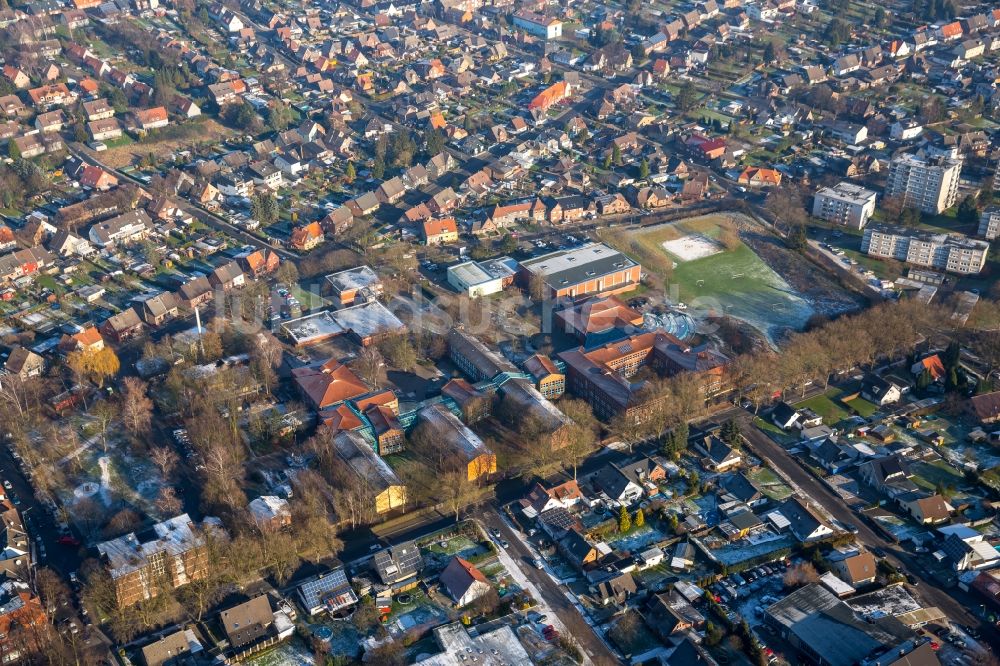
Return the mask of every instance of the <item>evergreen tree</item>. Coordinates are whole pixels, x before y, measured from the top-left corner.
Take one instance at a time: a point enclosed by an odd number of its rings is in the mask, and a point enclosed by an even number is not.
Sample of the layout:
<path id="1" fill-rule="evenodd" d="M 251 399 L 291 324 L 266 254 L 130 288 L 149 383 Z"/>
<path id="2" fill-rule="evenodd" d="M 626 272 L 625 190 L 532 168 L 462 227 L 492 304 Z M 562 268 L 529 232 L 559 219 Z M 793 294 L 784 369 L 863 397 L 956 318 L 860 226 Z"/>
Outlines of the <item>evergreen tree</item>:
<path id="1" fill-rule="evenodd" d="M 916 387 L 919 391 L 923 391 L 928 389 L 933 380 L 930 371 L 925 367 L 918 377 L 916 383 Z"/>
<path id="2" fill-rule="evenodd" d="M 966 223 L 973 223 L 977 221 L 979 216 L 979 212 L 977 206 L 977 195 L 969 194 L 960 203 L 956 216 L 959 221 Z"/>
<path id="3" fill-rule="evenodd" d="M 720 431 L 720 438 L 730 446 L 737 446 L 740 442 L 741 431 L 739 424 L 736 420 L 730 420 L 723 425 Z"/>
<path id="4" fill-rule="evenodd" d="M 957 368 L 953 366 L 949 368 L 946 380 L 946 391 L 953 391 L 957 389 L 959 385 L 959 377 Z"/>
<path id="5" fill-rule="evenodd" d="M 630 516 L 625 506 L 623 504 L 620 508 L 618 520 L 618 528 L 619 532 L 624 533 L 630 530 L 632 525 Z"/>
<path id="6" fill-rule="evenodd" d="M 344 179 L 346 183 L 351 184 L 355 180 L 356 176 L 356 170 L 353 164 L 353 162 L 349 161 L 345 169 Z"/>
<path id="7" fill-rule="evenodd" d="M 763 61 L 765 65 L 769 65 L 775 63 L 776 59 L 776 52 L 774 44 L 771 40 L 766 42 L 763 52 Z"/>
<path id="8" fill-rule="evenodd" d="M 675 101 L 678 108 L 683 112 L 687 112 L 694 108 L 697 102 L 697 91 L 694 85 L 690 80 L 686 80 L 679 88 Z"/>
<path id="9" fill-rule="evenodd" d="M 689 494 L 695 494 L 698 490 L 700 482 L 700 477 L 697 471 L 692 470 L 688 476 Z"/>
<path id="10" fill-rule="evenodd" d="M 943 365 L 947 368 L 952 368 L 958 365 L 960 357 L 960 344 L 956 341 L 951 341 L 941 357 Z"/>
<path id="11" fill-rule="evenodd" d="M 648 160 L 644 158 L 641 162 L 639 166 L 639 178 L 644 179 L 648 178 L 650 171 Z"/>

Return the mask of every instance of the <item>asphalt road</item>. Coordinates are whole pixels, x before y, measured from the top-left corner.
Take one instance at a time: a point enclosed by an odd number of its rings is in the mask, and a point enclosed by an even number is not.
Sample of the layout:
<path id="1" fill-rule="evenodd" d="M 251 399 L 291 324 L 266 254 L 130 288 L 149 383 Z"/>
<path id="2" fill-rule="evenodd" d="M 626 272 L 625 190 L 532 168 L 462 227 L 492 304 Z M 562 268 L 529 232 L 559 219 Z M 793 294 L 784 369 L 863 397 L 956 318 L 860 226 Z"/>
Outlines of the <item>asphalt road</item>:
<path id="1" fill-rule="evenodd" d="M 799 465 L 788 452 L 748 422 L 742 430 L 755 454 L 780 470 L 796 484 L 810 500 L 818 504 L 828 513 L 839 521 L 856 525 L 858 530 L 857 540 L 872 548 L 880 548 L 888 554 L 887 561 L 900 570 L 917 576 L 923 582 L 914 590 L 927 604 L 939 608 L 950 620 L 967 626 L 980 627 L 987 642 L 1000 645 L 1000 634 L 987 623 L 982 622 L 966 609 L 979 606 L 971 597 L 960 590 L 946 591 L 916 563 L 913 555 L 904 551 L 874 531 L 851 510 L 842 499 Z"/>
<path id="2" fill-rule="evenodd" d="M 539 570 L 529 563 L 534 559 L 533 555 L 492 506 L 481 515 L 481 520 L 489 529 L 499 529 L 502 537 L 510 543 L 508 551 L 520 567 L 523 574 L 537 586 L 549 607 L 556 613 L 580 646 L 596 666 L 609 666 L 622 663 L 620 659 L 616 657 L 596 634 L 594 629 L 590 626 L 573 603 L 566 596 L 567 591 L 562 589 L 545 571 Z"/>
<path id="3" fill-rule="evenodd" d="M 10 481 L 11 488 L 6 492 L 16 499 L 16 507 L 19 511 L 33 545 L 32 551 L 37 568 L 46 566 L 55 570 L 65 578 L 72 572 L 77 570 L 82 559 L 78 548 L 70 546 L 62 546 L 56 542 L 62 532 L 52 515 L 35 497 L 33 488 L 21 471 L 5 445 L 0 452 L 0 480 Z M 39 545 L 39 539 L 46 549 L 43 557 Z"/>

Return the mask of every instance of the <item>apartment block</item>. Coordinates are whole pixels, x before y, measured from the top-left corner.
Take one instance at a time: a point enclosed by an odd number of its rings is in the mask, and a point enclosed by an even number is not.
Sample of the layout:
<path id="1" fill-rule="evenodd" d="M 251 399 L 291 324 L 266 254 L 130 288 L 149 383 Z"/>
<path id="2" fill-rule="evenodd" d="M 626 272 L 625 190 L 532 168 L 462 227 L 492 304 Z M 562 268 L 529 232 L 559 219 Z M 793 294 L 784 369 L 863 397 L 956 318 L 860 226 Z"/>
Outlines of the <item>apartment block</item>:
<path id="1" fill-rule="evenodd" d="M 817 218 L 858 229 L 863 229 L 874 212 L 876 200 L 875 192 L 847 182 L 841 182 L 834 186 L 821 189 L 814 196 L 812 215 Z"/>
<path id="2" fill-rule="evenodd" d="M 886 196 L 900 199 L 905 207 L 911 207 L 930 214 L 939 214 L 954 205 L 957 199 L 961 161 L 947 158 L 932 158 L 924 159 L 912 154 L 902 154 L 893 159 L 890 166 L 885 193 Z"/>
<path id="3" fill-rule="evenodd" d="M 1000 236 L 1000 206 L 989 206 L 983 210 L 980 216 L 979 225 L 977 235 L 985 238 L 991 241 Z"/>
<path id="4" fill-rule="evenodd" d="M 157 596 L 163 589 L 175 589 L 204 577 L 208 570 L 208 553 L 203 532 L 207 529 L 221 530 L 216 519 L 208 519 L 200 526 L 196 525 L 186 513 L 156 524 L 142 533 L 130 533 L 115 539 L 98 544 L 97 549 L 113 582 L 118 605 L 123 608 Z"/>
<path id="5" fill-rule="evenodd" d="M 886 259 L 895 259 L 906 263 L 963 275 L 978 274 L 984 267 L 989 249 L 987 242 L 953 234 L 931 233 L 919 230 L 883 225 L 872 225 L 865 230 L 861 250 L 869 256 Z"/>

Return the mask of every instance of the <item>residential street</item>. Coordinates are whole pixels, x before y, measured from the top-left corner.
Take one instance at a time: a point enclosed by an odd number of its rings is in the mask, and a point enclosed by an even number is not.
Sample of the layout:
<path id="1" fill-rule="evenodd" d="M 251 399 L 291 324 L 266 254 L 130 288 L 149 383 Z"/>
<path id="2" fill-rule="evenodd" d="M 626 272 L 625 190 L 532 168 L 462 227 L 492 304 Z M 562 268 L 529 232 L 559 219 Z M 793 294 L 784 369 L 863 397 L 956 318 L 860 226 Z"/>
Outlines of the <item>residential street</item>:
<path id="1" fill-rule="evenodd" d="M 763 433 L 754 427 L 747 416 L 742 430 L 754 453 L 778 469 L 795 483 L 809 499 L 818 504 L 828 513 L 839 521 L 856 525 L 858 529 L 857 539 L 870 547 L 881 548 L 889 554 L 888 561 L 902 571 L 911 573 L 923 581 L 914 591 L 929 605 L 936 606 L 953 621 L 969 626 L 979 626 L 981 621 L 966 609 L 979 605 L 959 589 L 946 591 L 917 564 L 912 556 L 879 535 L 864 522 L 848 507 L 844 501 L 806 471 L 784 450 Z M 995 628 L 983 623 L 984 638 L 1000 646 L 1000 636 Z"/>
<path id="2" fill-rule="evenodd" d="M 480 519 L 486 527 L 499 529 L 502 535 L 510 544 L 508 552 L 524 576 L 538 588 L 546 603 L 557 615 L 572 636 L 596 666 L 619 664 L 621 660 L 615 656 L 597 635 L 577 608 L 567 597 L 568 592 L 555 583 L 546 571 L 536 569 L 531 563 L 535 556 L 502 518 L 494 507 L 489 507 Z"/>

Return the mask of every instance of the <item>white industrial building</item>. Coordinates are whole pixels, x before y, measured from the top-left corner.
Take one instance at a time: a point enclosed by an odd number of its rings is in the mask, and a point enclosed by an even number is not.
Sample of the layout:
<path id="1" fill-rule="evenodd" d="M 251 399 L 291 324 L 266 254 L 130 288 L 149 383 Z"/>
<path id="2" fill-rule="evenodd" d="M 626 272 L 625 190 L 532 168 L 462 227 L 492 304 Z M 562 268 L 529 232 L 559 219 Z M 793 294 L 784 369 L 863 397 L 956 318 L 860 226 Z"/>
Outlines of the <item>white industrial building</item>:
<path id="1" fill-rule="evenodd" d="M 501 292 L 514 281 L 517 263 L 509 257 L 501 257 L 484 262 L 468 261 L 449 267 L 447 271 L 447 280 L 450 285 L 459 292 L 467 294 L 471 299 Z"/>

